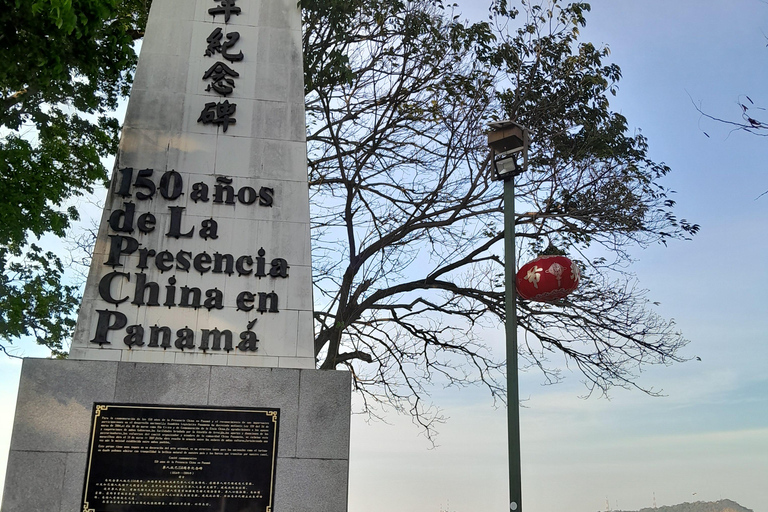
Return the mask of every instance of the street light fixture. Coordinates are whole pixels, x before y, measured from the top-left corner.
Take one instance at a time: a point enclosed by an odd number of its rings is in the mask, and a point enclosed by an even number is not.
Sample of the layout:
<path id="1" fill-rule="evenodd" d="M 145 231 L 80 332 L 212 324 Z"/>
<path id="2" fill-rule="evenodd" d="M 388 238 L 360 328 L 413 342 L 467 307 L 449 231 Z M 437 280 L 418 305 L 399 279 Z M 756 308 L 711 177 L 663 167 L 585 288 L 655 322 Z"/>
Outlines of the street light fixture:
<path id="1" fill-rule="evenodd" d="M 514 199 L 514 177 L 526 171 L 528 160 L 529 134 L 528 129 L 514 122 L 507 120 L 489 124 L 490 130 L 488 134 L 488 144 L 491 150 L 491 159 L 493 170 L 493 180 L 504 180 L 504 205 L 505 287 L 505 323 L 507 366 L 508 457 L 509 463 L 509 507 L 511 511 L 522 512 L 519 409 L 516 297 L 515 278 L 515 222 Z M 522 166 L 518 162 L 518 156 L 522 156 Z"/>
<path id="2" fill-rule="evenodd" d="M 514 122 L 508 120 L 488 124 L 491 130 L 488 134 L 488 144 L 492 151 L 493 180 L 508 180 L 520 174 L 526 169 L 528 161 L 529 133 L 526 128 Z M 523 165 L 518 164 L 518 157 L 522 153 Z"/>

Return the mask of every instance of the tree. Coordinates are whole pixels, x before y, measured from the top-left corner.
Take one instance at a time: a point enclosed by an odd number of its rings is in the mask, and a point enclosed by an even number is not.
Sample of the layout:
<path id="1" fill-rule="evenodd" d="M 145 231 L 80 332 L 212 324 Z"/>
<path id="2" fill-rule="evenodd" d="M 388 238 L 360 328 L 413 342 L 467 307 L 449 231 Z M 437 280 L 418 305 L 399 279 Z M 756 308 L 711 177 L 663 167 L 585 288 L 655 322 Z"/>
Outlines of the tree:
<path id="1" fill-rule="evenodd" d="M 522 337 L 521 355 L 551 381 L 559 380 L 557 356 L 580 369 L 590 390 L 605 392 L 612 386 L 639 387 L 634 374 L 643 364 L 665 364 L 682 359 L 678 351 L 686 342 L 671 323 L 655 315 L 628 269 L 631 247 L 690 237 L 699 227 L 673 216 L 674 203 L 660 181 L 671 169 L 647 158 L 647 141 L 639 134 L 629 134 L 627 120 L 610 110 L 609 99 L 621 74 L 617 65 L 604 63 L 609 51 L 578 39 L 590 5 L 552 0 L 532 4 L 521 0 L 519 9 L 504 0 L 494 0 L 487 21 L 468 23 L 438 0 L 303 0 L 305 75 L 316 297 L 316 352 L 320 369 L 349 368 L 370 413 L 381 403 L 408 412 L 430 432 L 440 414 L 428 404 L 428 384 L 438 377 L 455 386 L 481 382 L 499 397 L 505 361 L 479 338 L 477 327 L 504 322 L 501 184 L 491 181 L 484 133 L 489 121 L 510 117 L 532 129 L 533 141 L 529 170 L 517 180 L 519 202 L 515 228 L 523 254 L 536 254 L 551 245 L 578 258 L 585 274 L 581 290 L 555 305 L 517 301 Z M 115 17 L 126 20 L 125 33 L 140 30 L 140 16 Z M 127 76 L 113 83 L 118 90 L 127 83 Z"/>
<path id="2" fill-rule="evenodd" d="M 736 103 L 740 112 L 741 120 L 725 119 L 715 116 L 703 110 L 701 104 L 696 102 L 691 98 L 692 103 L 698 112 L 704 117 L 725 125 L 731 127 L 733 131 L 744 131 L 753 135 L 762 136 L 768 136 L 768 121 L 766 120 L 765 113 L 766 108 L 755 103 L 750 96 L 744 94 L 740 94 L 737 99 Z M 703 131 L 704 135 L 709 137 L 708 133 Z"/>
<path id="3" fill-rule="evenodd" d="M 694 103 L 694 107 L 702 116 L 712 120 L 732 127 L 733 131 L 744 131 L 751 134 L 759 136 L 768 136 L 768 122 L 761 120 L 759 116 L 764 115 L 765 108 L 756 106 L 753 100 L 747 95 L 743 95 L 738 98 L 737 104 L 741 113 L 742 121 L 736 121 L 720 118 L 706 112 L 698 104 Z M 708 133 L 702 132 L 708 137 Z"/>
<path id="4" fill-rule="evenodd" d="M 22 336 L 32 336 L 55 353 L 61 352 L 74 324 L 73 313 L 79 302 L 76 289 L 62 280 L 63 266 L 59 257 L 51 251 L 44 251 L 29 239 L 49 234 L 61 237 L 79 213 L 66 201 L 92 189 L 94 182 L 106 179 L 106 169 L 100 159 L 116 152 L 120 124 L 111 115 L 119 98 L 128 94 L 136 58 L 133 41 L 141 36 L 148 6 L 147 0 L 16 0 L 0 12 L 0 57 L 4 64 L 0 70 L 0 135 L 0 196 L 4 199 L 0 209 L 0 351 L 7 352 L 7 344 Z"/>
<path id="5" fill-rule="evenodd" d="M 492 4 L 488 22 L 464 23 L 438 1 L 361 0 L 341 3 L 304 1 L 305 76 L 316 292 L 316 349 L 321 369 L 348 367 L 368 408 L 381 402 L 409 412 L 429 431 L 437 416 L 426 401 L 426 384 L 437 376 L 452 386 L 482 381 L 496 397 L 504 362 L 477 338 L 476 325 L 504 320 L 503 291 L 499 286 L 503 270 L 501 186 L 490 180 L 484 130 L 491 119 L 510 118 L 532 129 L 533 141 L 529 170 L 519 178 L 516 230 L 523 254 L 536 254 L 550 244 L 578 256 L 585 275 L 581 288 L 567 300 L 551 305 L 518 300 L 519 324 L 525 332 L 520 355 L 552 381 L 559 380 L 558 365 L 547 358 L 557 355 L 580 369 L 590 391 L 606 392 L 612 386 L 638 387 L 634 373 L 644 364 L 664 364 L 682 360 L 677 351 L 687 342 L 671 323 L 650 312 L 646 296 L 626 270 L 630 247 L 692 236 L 699 227 L 673 216 L 674 202 L 660 181 L 671 169 L 648 159 L 646 138 L 628 133 L 627 119 L 610 110 L 608 98 L 620 77 L 619 66 L 604 63 L 609 51 L 578 40 L 589 7 L 587 3 L 520 2 L 520 11 L 502 0 Z"/>

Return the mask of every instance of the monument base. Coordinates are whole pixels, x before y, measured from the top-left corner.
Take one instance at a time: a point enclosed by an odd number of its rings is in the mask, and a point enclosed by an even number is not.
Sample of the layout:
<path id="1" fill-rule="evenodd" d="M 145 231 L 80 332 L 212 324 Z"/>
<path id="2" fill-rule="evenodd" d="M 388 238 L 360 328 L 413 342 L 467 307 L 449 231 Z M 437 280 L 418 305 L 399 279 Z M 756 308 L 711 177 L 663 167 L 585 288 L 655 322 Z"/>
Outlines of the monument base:
<path id="1" fill-rule="evenodd" d="M 35 359 L 26 359 L 23 364 L 2 504 L 2 512 L 82 512 L 82 498 L 94 403 L 101 403 L 280 408 L 276 474 L 274 486 L 274 510 L 288 512 L 343 512 L 347 510 L 350 416 L 350 374 L 345 372 L 268 368 Z"/>

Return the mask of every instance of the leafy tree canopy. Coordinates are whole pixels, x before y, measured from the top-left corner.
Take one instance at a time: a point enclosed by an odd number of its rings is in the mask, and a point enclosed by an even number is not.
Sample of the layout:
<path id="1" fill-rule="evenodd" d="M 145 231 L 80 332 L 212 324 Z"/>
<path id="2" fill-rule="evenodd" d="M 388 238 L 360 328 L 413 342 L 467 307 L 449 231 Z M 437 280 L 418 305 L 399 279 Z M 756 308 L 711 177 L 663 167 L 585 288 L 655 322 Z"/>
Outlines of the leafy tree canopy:
<path id="1" fill-rule="evenodd" d="M 73 327 L 72 312 L 78 304 L 75 289 L 61 282 L 62 264 L 57 255 L 28 244 L 30 235 L 39 237 L 47 233 L 62 237 L 71 221 L 78 218 L 77 209 L 65 206 L 69 199 L 89 191 L 96 181 L 106 179 L 106 170 L 100 159 L 116 152 L 120 124 L 109 113 L 116 108 L 118 99 L 128 93 L 136 60 L 132 42 L 140 35 L 146 16 L 146 2 L 139 0 L 15 0 L 0 12 L 0 58 L 4 64 L 0 69 L 0 182 L 0 310 L 0 350 L 14 339 L 30 335 L 56 352 L 61 350 Z"/>

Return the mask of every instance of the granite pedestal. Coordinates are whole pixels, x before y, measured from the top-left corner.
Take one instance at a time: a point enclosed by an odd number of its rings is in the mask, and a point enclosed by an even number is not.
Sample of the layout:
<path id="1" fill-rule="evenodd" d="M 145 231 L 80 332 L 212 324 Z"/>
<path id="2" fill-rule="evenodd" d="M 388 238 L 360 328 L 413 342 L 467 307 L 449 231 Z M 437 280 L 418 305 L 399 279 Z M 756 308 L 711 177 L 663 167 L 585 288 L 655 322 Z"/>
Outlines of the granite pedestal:
<path id="1" fill-rule="evenodd" d="M 2 506 L 2 512 L 80 512 L 93 402 L 144 404 L 281 408 L 274 506 L 274 512 L 343 512 L 347 510 L 350 409 L 350 374 L 345 372 L 292 369 L 181 365 L 95 361 L 26 359 L 23 364 Z"/>

